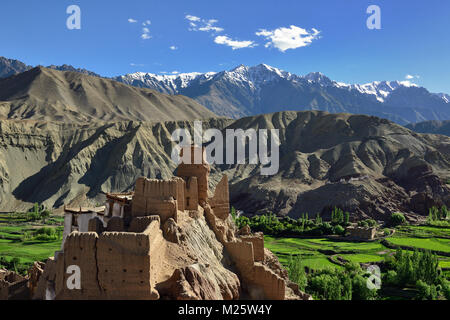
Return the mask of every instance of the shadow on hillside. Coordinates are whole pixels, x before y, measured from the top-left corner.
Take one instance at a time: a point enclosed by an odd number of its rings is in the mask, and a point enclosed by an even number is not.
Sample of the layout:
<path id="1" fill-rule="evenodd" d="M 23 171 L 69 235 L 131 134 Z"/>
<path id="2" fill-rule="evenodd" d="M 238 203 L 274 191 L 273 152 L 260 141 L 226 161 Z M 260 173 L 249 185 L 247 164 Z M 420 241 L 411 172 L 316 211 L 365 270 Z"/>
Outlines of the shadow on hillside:
<path id="1" fill-rule="evenodd" d="M 97 129 L 94 134 L 87 139 L 78 143 L 71 147 L 66 146 L 59 157 L 55 162 L 51 163 L 44 167 L 37 173 L 22 181 L 12 194 L 18 199 L 26 202 L 37 203 L 42 203 L 49 199 L 60 191 L 63 186 L 67 183 L 72 171 L 70 161 L 76 157 L 79 153 L 79 152 L 95 142 L 103 132 L 114 124 L 108 124 Z"/>

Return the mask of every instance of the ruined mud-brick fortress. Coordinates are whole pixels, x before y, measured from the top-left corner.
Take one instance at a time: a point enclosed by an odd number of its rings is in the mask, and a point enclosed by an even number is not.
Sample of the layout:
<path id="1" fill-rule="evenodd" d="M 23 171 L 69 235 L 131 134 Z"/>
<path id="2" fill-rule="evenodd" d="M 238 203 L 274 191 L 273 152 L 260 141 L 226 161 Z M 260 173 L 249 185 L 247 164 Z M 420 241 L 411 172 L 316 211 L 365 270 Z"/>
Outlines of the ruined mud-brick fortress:
<path id="1" fill-rule="evenodd" d="M 137 180 L 134 192 L 125 194 L 107 194 L 107 202 L 103 211 L 66 209 L 65 231 L 62 249 L 49 259 L 35 283 L 30 285 L 35 299 L 272 299 L 299 298 L 301 294 L 297 286 L 289 281 L 286 272 L 272 253 L 264 247 L 263 233 L 251 234 L 249 229 L 237 231 L 230 215 L 228 180 L 224 174 L 213 195 L 209 196 L 208 183 L 210 168 L 205 159 L 205 149 L 190 146 L 182 151 L 192 152 L 192 160 L 195 152 L 200 152 L 203 158 L 202 164 L 179 164 L 175 177 L 169 180 L 158 180 L 143 178 Z M 81 289 L 68 289 L 67 282 L 70 276 L 66 269 L 73 265 L 79 266 L 81 273 Z"/>

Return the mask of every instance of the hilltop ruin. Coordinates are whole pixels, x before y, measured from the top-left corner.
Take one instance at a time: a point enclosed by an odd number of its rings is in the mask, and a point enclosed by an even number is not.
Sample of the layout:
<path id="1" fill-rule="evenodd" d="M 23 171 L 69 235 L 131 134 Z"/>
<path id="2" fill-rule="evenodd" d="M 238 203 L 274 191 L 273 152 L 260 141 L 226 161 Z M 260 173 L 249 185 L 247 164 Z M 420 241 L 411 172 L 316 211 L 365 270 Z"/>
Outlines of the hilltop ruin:
<path id="1" fill-rule="evenodd" d="M 264 247 L 263 234 L 253 234 L 247 229 L 237 231 L 230 213 L 228 180 L 225 174 L 213 193 L 209 192 L 208 183 L 210 168 L 205 158 L 204 148 L 188 147 L 187 152 L 203 152 L 203 164 L 181 163 L 176 171 L 176 176 L 169 180 L 160 180 L 141 178 L 137 180 L 134 192 L 126 194 L 108 194 L 104 211 L 66 209 L 65 228 L 62 250 L 49 259 L 31 285 L 35 299 L 142 299 L 146 300 L 167 299 L 197 300 L 202 299 L 226 300 L 239 299 L 311 299 L 308 295 L 301 293 L 297 285 L 289 281 L 287 274 L 273 254 Z M 67 267 L 77 265 L 81 272 L 81 289 L 71 291 L 67 285 L 68 278 Z"/>

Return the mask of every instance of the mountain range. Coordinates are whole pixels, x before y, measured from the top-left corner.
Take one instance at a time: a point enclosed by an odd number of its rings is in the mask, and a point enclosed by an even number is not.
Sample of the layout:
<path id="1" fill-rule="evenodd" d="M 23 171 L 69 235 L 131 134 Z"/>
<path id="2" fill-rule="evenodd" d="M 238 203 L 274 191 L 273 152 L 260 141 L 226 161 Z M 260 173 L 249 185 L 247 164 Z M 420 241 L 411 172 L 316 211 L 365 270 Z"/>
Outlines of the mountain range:
<path id="1" fill-rule="evenodd" d="M 12 59 L 8 59 L 4 57 L 0 57 L 0 79 L 5 78 L 33 69 L 33 67 L 26 64 L 18 60 Z M 61 71 L 71 71 L 80 73 L 88 75 L 100 77 L 100 75 L 85 69 L 79 68 L 75 68 L 70 65 L 65 64 L 60 66 L 53 65 L 47 66 L 47 68 L 56 70 Z"/>
<path id="2" fill-rule="evenodd" d="M 94 121 L 108 122 L 119 121 L 156 121 L 201 119 L 215 117 L 215 114 L 195 101 L 187 97 L 178 95 L 174 96 L 161 93 L 154 90 L 133 87 L 108 79 L 86 75 L 78 72 L 64 71 L 64 72 L 41 67 L 37 67 L 5 79 L 0 79 L 0 119 L 33 120 L 55 121 L 73 123 L 88 123 Z"/>
<path id="3" fill-rule="evenodd" d="M 5 211 L 26 209 L 37 202 L 56 209 L 65 204 L 77 206 L 102 202 L 103 192 L 132 190 L 137 177 L 170 178 L 176 166 L 171 160 L 172 147 L 171 134 L 177 128 L 192 128 L 194 119 L 203 119 L 204 128 L 215 128 L 225 133 L 227 129 L 278 129 L 280 133 L 280 170 L 273 176 L 261 176 L 259 165 L 213 165 L 211 169 L 211 189 L 225 173 L 230 180 L 230 196 L 233 206 L 250 214 L 268 212 L 296 217 L 306 212 L 328 214 L 334 205 L 352 212 L 355 218 L 371 217 L 384 221 L 394 212 L 427 214 L 427 208 L 433 205 L 450 205 L 450 189 L 446 184 L 450 178 L 450 137 L 420 134 L 385 119 L 367 115 L 336 114 L 320 111 L 286 111 L 270 113 L 269 109 L 296 108 L 286 104 L 293 101 L 314 101 L 318 105 L 327 105 L 332 113 L 350 109 L 357 113 L 378 108 L 389 101 L 415 101 L 404 96 L 417 89 L 425 102 L 431 94 L 436 101 L 442 98 L 423 89 L 406 83 L 378 83 L 371 86 L 351 86 L 334 82 L 318 73 L 300 77 L 263 65 L 252 68 L 242 66 L 231 72 L 183 75 L 158 80 L 165 82 L 166 89 L 140 88 L 113 80 L 75 71 L 69 65 L 70 72 L 41 67 L 31 68 L 9 60 L 7 72 L 16 74 L 0 80 L 0 209 Z M 214 106 L 219 114 L 220 102 L 232 100 L 235 112 L 268 113 L 239 118 L 220 117 L 199 103 L 213 98 L 218 101 Z M 193 99 L 176 93 L 182 90 L 192 90 L 197 87 L 206 89 Z M 410 113 L 409 107 L 395 107 Z M 246 107 L 238 102 L 247 101 Z M 18 72 L 21 67 L 27 71 Z"/>
<path id="4" fill-rule="evenodd" d="M 151 89 L 170 95 L 183 95 L 191 98 L 218 115 L 237 119 L 242 117 L 288 110 L 317 110 L 338 113 L 366 114 L 385 118 L 403 125 L 430 120 L 450 120 L 450 95 L 443 93 L 433 93 L 408 81 L 378 81 L 362 85 L 337 82 L 318 72 L 300 76 L 263 64 L 252 67 L 241 65 L 229 71 L 201 73 L 189 73 L 173 75 L 160 75 L 140 72 L 114 77 L 113 80 L 132 86 Z M 19 61 L 0 58 L 0 77 L 6 77 L 31 69 Z M 83 69 L 78 69 L 68 65 L 48 67 L 60 71 L 74 71 L 87 75 L 100 77 L 96 73 Z"/>
<path id="5" fill-rule="evenodd" d="M 448 121 L 428 121 L 417 123 L 407 125 L 406 127 L 412 130 L 420 133 L 439 134 L 443 135 L 450 136 L 450 120 L 446 120 Z"/>
<path id="6" fill-rule="evenodd" d="M 360 85 L 340 83 L 332 80 L 318 72 L 300 76 L 263 64 L 254 67 L 240 66 L 229 71 L 202 73 L 193 73 L 174 75 L 158 75 L 147 73 L 136 73 L 113 78 L 120 82 L 139 87 L 150 88 L 170 94 L 181 94 L 191 97 L 217 114 L 234 118 L 290 110 L 314 110 L 327 111 L 333 113 L 348 113 L 373 115 L 391 120 L 401 124 L 405 124 L 429 120 L 441 120 L 450 119 L 450 105 L 448 95 L 431 93 L 425 89 L 407 81 L 383 81 Z"/>

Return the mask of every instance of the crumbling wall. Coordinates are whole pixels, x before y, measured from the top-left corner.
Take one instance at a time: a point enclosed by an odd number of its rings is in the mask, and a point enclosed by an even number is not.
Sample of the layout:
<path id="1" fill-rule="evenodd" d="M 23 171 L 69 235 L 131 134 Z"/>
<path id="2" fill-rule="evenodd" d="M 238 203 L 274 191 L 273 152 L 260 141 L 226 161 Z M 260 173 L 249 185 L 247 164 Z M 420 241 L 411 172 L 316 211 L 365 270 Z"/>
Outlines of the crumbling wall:
<path id="1" fill-rule="evenodd" d="M 153 221 L 157 221 L 159 225 L 160 221 L 160 217 L 156 215 L 154 216 L 136 217 L 131 221 L 130 226 L 128 230 L 128 232 L 139 233 L 143 233 L 149 226 Z"/>
<path id="2" fill-rule="evenodd" d="M 32 297 L 33 300 L 45 300 L 50 298 L 47 294 L 51 286 L 54 294 L 56 278 L 57 270 L 57 264 L 54 257 L 50 257 L 46 262 L 44 267 L 43 272 L 39 277 L 36 288 Z M 64 267 L 62 264 L 61 270 L 62 272 Z"/>
<path id="3" fill-rule="evenodd" d="M 181 154 L 181 162 L 177 169 L 176 175 L 186 180 L 190 177 L 197 177 L 198 193 L 198 199 L 200 203 L 202 202 L 206 203 L 208 199 L 208 179 L 210 171 L 210 167 L 206 160 L 205 148 L 197 147 L 187 147 L 182 149 Z M 189 163 L 183 162 L 183 156 L 185 152 L 191 152 L 191 159 Z M 200 153 L 202 164 L 194 164 L 195 157 L 195 153 Z"/>
<path id="4" fill-rule="evenodd" d="M 185 184 L 184 179 L 176 178 L 166 181 L 153 179 L 139 178 L 136 183 L 136 187 L 132 202 L 132 216 L 134 217 L 139 216 L 160 215 L 162 222 L 172 217 L 177 222 L 177 210 L 184 210 L 185 205 L 184 203 L 185 195 L 184 197 Z"/>
<path id="5" fill-rule="evenodd" d="M 230 255 L 233 261 L 240 269 L 249 268 L 253 267 L 254 261 L 253 257 L 254 255 L 253 250 L 253 246 L 251 243 L 238 240 L 233 242 L 226 242 L 224 245 L 227 251 Z"/>
<path id="6" fill-rule="evenodd" d="M 146 215 L 160 215 L 161 223 L 165 223 L 168 219 L 172 218 L 176 221 L 178 221 L 178 208 L 177 201 L 172 199 L 164 200 L 151 199 L 147 199 L 147 211 Z"/>
<path id="7" fill-rule="evenodd" d="M 186 179 L 185 200 L 186 211 L 187 210 L 198 210 L 199 201 L 197 177 L 189 177 L 187 178 Z"/>
<path id="8" fill-rule="evenodd" d="M 258 246 L 260 245 L 260 241 L 255 237 L 251 240 L 247 241 L 239 240 L 232 242 L 225 243 L 225 246 L 236 266 L 243 281 L 243 285 L 252 299 L 284 300 L 286 288 L 285 280 L 280 277 L 267 267 L 260 263 L 254 261 L 255 252 L 253 243 L 254 239 Z M 264 261 L 264 250 L 263 253 L 263 257 L 259 261 Z"/>
<path id="9" fill-rule="evenodd" d="M 64 247 L 64 254 L 59 255 L 57 259 L 57 274 L 55 286 L 56 299 L 98 299 L 101 294 L 100 288 L 98 284 L 97 271 L 97 248 L 98 234 L 91 232 L 82 233 L 74 232 L 67 237 Z M 81 272 L 81 290 L 74 289 L 70 290 L 67 286 L 67 281 L 71 274 L 67 274 L 68 267 L 73 265 L 78 266 Z"/>
<path id="10" fill-rule="evenodd" d="M 28 286 L 28 279 L 14 272 L 6 271 L 7 270 L 0 272 L 0 300 L 26 300 L 30 298 L 30 292 Z"/>
<path id="11" fill-rule="evenodd" d="M 253 243 L 253 247 L 254 261 L 259 262 L 263 262 L 264 260 L 265 255 L 264 248 L 264 238 L 262 233 L 258 233 L 251 235 L 241 236 L 239 237 L 242 241 L 247 242 Z"/>
<path id="12" fill-rule="evenodd" d="M 112 233 L 106 232 L 99 237 L 97 249 L 98 280 L 103 292 L 104 297 L 108 299 L 135 299 L 144 300 L 157 298 L 157 294 L 153 291 L 150 279 L 150 239 L 148 235 L 137 233 Z"/>
<path id="13" fill-rule="evenodd" d="M 226 219 L 230 213 L 229 196 L 229 190 L 228 177 L 225 175 L 223 175 L 222 179 L 216 187 L 214 195 L 209 201 L 211 208 L 214 210 L 214 214 L 221 219 Z"/>
<path id="14" fill-rule="evenodd" d="M 163 251 L 163 246 L 161 242 L 162 236 L 159 216 L 150 216 L 148 217 L 137 217 L 132 220 L 129 231 L 134 230 L 139 232 L 104 232 L 99 236 L 96 232 L 82 233 L 74 232 L 67 237 L 63 253 L 57 255 L 56 261 L 49 259 L 36 289 L 35 299 L 44 299 L 54 283 L 55 299 L 62 299 L 158 299 L 158 293 L 153 289 L 155 284 L 151 282 L 151 272 L 159 268 L 161 261 L 158 251 Z M 81 274 L 81 289 L 70 290 L 67 286 L 67 281 L 71 274 L 67 274 L 67 268 L 72 265 L 79 266 Z M 151 245 L 154 245 L 155 266 L 151 266 Z M 110 222 L 114 219 L 122 219 L 116 216 Z"/>
<path id="15" fill-rule="evenodd" d="M 121 217 L 115 216 L 114 216 L 108 221 L 106 231 L 111 232 L 122 232 L 126 231 L 125 229 L 125 225 L 124 221 Z"/>
<path id="16" fill-rule="evenodd" d="M 225 247 L 239 272 L 243 286 L 249 294 L 251 299 L 270 299 L 281 300 L 285 299 L 286 291 L 286 281 L 263 264 L 265 258 L 263 233 L 243 235 L 235 239 L 234 230 L 230 222 L 230 215 L 228 183 L 227 176 L 224 176 L 221 181 L 217 186 L 214 196 L 210 199 L 209 204 L 205 204 L 205 216 L 210 226 L 215 233 L 217 238 Z"/>
<path id="17" fill-rule="evenodd" d="M 30 293 L 30 297 L 32 298 L 36 293 L 38 287 L 38 283 L 40 278 L 44 272 L 45 264 L 46 263 L 40 262 L 34 262 L 33 266 L 28 270 L 28 278 L 29 276 L 28 286 Z"/>
<path id="18" fill-rule="evenodd" d="M 148 236 L 150 244 L 150 253 L 151 261 L 150 272 L 150 276 L 152 288 L 154 288 L 156 284 L 160 279 L 160 273 L 163 267 L 165 269 L 164 263 L 165 259 L 165 255 L 167 248 L 165 239 L 164 239 L 159 220 L 153 220 L 149 225 L 143 233 Z"/>
<path id="19" fill-rule="evenodd" d="M 262 289 L 263 296 L 258 296 L 260 292 L 255 292 L 252 298 L 255 299 L 280 300 L 285 300 L 286 284 L 284 280 L 267 267 L 257 262 L 252 268 L 250 273 L 245 275 L 248 284 L 247 285 L 251 291 L 254 285 L 257 289 Z M 253 292 L 250 292 L 251 296 Z"/>

